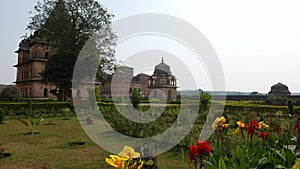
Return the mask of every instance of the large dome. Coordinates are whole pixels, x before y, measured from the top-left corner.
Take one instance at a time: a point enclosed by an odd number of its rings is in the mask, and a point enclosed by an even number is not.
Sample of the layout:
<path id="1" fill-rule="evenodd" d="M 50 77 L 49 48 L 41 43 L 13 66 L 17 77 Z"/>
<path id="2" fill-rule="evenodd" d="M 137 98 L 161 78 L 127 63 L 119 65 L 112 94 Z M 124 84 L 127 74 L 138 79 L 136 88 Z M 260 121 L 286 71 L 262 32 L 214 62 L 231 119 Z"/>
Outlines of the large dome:
<path id="1" fill-rule="evenodd" d="M 164 61 L 162 57 L 162 62 L 158 65 L 155 66 L 155 69 L 154 74 L 157 75 L 164 75 L 162 74 L 167 75 L 171 75 L 171 73 L 170 66 L 164 63 Z"/>
<path id="2" fill-rule="evenodd" d="M 276 84 L 271 87 L 271 92 L 270 90 L 269 95 L 278 96 L 290 96 L 291 94 L 287 86 L 281 83 L 278 83 Z"/>

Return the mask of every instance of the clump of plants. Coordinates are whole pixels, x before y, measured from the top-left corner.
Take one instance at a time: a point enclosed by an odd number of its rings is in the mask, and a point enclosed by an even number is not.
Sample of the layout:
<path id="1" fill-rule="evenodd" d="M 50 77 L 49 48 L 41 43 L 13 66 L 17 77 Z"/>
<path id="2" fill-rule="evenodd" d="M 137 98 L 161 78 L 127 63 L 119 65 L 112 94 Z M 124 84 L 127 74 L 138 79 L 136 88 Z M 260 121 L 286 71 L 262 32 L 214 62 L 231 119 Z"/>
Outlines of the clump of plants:
<path id="1" fill-rule="evenodd" d="M 140 91 L 136 88 L 134 88 L 131 98 L 131 102 L 134 108 L 137 108 L 139 103 L 140 103 L 143 97 L 143 96 Z"/>
<path id="2" fill-rule="evenodd" d="M 84 146 L 86 143 L 84 141 L 80 140 L 76 141 L 72 141 L 64 143 L 61 145 L 61 148 L 76 148 Z"/>
<path id="3" fill-rule="evenodd" d="M 37 118 L 32 118 L 30 117 L 28 121 L 21 119 L 18 120 L 27 127 L 29 131 L 25 134 L 30 135 L 39 134 L 39 132 L 34 132 L 33 129 L 37 126 L 39 126 L 44 119 L 44 118 L 41 117 Z"/>
<path id="4" fill-rule="evenodd" d="M 0 124 L 4 124 L 5 117 L 5 113 L 3 109 L 1 107 L 0 110 Z"/>
<path id="5" fill-rule="evenodd" d="M 71 118 L 69 118 L 71 115 L 71 109 L 69 108 L 64 108 L 59 111 L 62 113 L 62 114 L 64 118 L 64 120 L 68 120 Z"/>
<path id="6" fill-rule="evenodd" d="M 6 151 L 2 148 L 0 148 L 0 160 L 6 158 L 10 157 L 12 154 L 7 152 L 4 152 Z"/>
<path id="7" fill-rule="evenodd" d="M 20 90 L 19 90 L 17 86 L 13 85 L 9 85 L 3 89 L 0 94 L 0 98 L 10 100 L 16 100 L 20 98 L 21 96 Z"/>

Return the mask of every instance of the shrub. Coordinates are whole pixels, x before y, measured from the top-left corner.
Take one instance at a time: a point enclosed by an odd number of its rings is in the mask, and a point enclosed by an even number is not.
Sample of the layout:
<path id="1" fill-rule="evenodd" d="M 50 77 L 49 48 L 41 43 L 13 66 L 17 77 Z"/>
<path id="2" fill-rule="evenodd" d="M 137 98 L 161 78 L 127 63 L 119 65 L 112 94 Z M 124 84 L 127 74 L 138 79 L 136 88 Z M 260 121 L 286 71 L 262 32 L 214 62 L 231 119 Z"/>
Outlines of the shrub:
<path id="1" fill-rule="evenodd" d="M 14 85 L 10 85 L 6 87 L 2 90 L 2 91 L 0 95 L 1 98 L 12 100 L 15 99 L 19 99 L 21 96 L 20 90 Z"/>
<path id="2" fill-rule="evenodd" d="M 139 103 L 140 103 L 143 97 L 143 96 L 140 91 L 136 88 L 134 88 L 131 99 L 131 102 L 134 108 L 137 108 Z"/>
<path id="3" fill-rule="evenodd" d="M 3 109 L 1 107 L 0 110 L 0 124 L 4 122 L 5 117 L 5 113 Z"/>

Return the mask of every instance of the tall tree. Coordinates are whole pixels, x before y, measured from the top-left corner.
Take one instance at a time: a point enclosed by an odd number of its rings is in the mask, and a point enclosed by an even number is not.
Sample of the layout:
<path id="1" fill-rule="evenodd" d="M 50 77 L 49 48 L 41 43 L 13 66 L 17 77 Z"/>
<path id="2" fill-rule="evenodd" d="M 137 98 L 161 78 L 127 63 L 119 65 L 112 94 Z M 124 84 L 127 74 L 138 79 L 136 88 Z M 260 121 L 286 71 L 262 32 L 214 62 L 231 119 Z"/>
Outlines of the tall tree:
<path id="1" fill-rule="evenodd" d="M 102 72 L 108 72 L 112 70 L 115 64 L 114 53 L 114 49 L 117 37 L 111 30 L 111 20 L 113 15 L 109 14 L 105 8 L 96 1 L 92 0 L 59 0 L 53 1 L 43 0 L 43 3 L 38 2 L 34 9 L 36 10 L 31 18 L 28 27 L 29 31 L 38 31 L 41 36 L 44 39 L 56 49 L 56 54 L 51 58 L 50 58 L 42 75 L 44 83 L 55 84 L 59 90 L 59 99 L 66 99 L 65 95 L 67 89 L 71 88 L 71 82 L 75 63 L 79 54 L 82 53 L 82 49 L 86 44 L 89 41 L 89 45 L 93 44 L 92 51 L 85 50 L 85 55 L 84 59 L 81 58 L 83 64 L 93 63 L 94 66 L 100 65 L 96 68 L 97 78 L 101 78 Z M 81 78 L 93 79 L 93 69 L 89 69 L 82 72 Z M 93 36 L 92 41 L 89 39 Z"/>
<path id="2" fill-rule="evenodd" d="M 200 105 L 200 110 L 203 111 L 207 111 L 209 108 L 211 101 L 211 96 L 207 93 L 202 92 L 200 95 L 200 103 L 199 107 Z"/>

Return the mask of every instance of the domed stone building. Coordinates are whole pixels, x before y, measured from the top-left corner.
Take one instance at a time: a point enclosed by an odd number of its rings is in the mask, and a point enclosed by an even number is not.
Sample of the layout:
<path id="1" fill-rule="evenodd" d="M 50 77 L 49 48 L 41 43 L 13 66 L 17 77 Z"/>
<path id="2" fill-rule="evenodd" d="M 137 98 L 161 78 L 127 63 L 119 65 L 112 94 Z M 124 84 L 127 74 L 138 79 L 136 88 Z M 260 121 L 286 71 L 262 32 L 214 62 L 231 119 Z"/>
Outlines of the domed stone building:
<path id="1" fill-rule="evenodd" d="M 278 83 L 276 84 L 271 87 L 271 91 L 267 94 L 270 96 L 285 97 L 289 97 L 291 96 L 291 92 L 289 90 L 287 86 L 281 83 Z"/>
<path id="2" fill-rule="evenodd" d="M 176 99 L 176 93 L 177 85 L 175 76 L 171 74 L 170 66 L 164 63 L 164 61 L 162 57 L 162 62 L 158 65 L 155 66 L 154 74 L 149 78 L 149 86 L 148 86 L 151 91 L 149 98 L 157 98 L 161 99 L 165 98 L 169 100 L 174 99 Z"/>
<path id="3" fill-rule="evenodd" d="M 164 60 L 162 59 L 161 63 L 155 66 L 153 75 L 150 76 L 144 73 L 141 73 L 133 77 L 133 68 L 125 66 L 124 65 L 117 68 L 117 73 L 113 74 L 115 80 L 112 82 L 112 76 L 109 77 L 108 82 L 101 86 L 101 95 L 104 97 L 127 97 L 132 95 L 134 88 L 137 88 L 145 98 L 154 99 L 160 99 L 173 100 L 177 99 L 177 93 L 176 95 L 177 85 L 176 78 L 171 72 L 170 66 L 164 63 Z"/>

